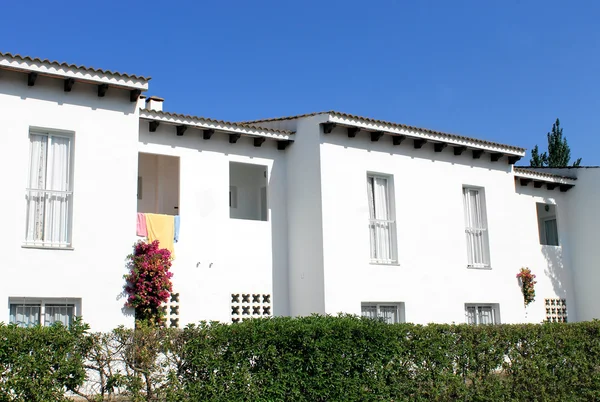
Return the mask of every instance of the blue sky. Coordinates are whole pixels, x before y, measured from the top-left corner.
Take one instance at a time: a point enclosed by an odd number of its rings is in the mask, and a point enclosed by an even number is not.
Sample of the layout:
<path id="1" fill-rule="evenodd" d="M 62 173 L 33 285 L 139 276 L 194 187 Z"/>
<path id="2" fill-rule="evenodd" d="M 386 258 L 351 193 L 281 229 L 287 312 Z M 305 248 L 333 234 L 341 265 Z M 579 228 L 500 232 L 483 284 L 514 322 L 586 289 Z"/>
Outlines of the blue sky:
<path id="1" fill-rule="evenodd" d="M 150 94 L 165 97 L 165 110 L 234 121 L 305 113 L 330 109 L 532 148 L 537 143 L 546 148 L 546 134 L 559 116 L 574 157 L 583 157 L 583 165 L 599 165 L 600 74 L 600 2 L 588 1 L 407 1 L 183 1 L 117 1 L 87 2 L 66 0 L 60 3 L 35 1 L 3 3 L 0 30 L 0 51 L 9 52 L 151 76 Z"/>

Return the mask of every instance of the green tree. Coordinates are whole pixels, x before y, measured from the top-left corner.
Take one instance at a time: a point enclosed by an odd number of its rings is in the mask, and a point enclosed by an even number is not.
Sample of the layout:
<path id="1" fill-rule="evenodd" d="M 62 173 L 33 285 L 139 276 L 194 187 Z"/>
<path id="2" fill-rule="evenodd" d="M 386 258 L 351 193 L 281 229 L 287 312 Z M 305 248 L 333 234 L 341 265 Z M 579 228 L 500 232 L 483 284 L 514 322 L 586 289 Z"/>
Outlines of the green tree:
<path id="1" fill-rule="evenodd" d="M 533 167 L 563 167 L 568 166 L 571 158 L 571 152 L 566 137 L 563 137 L 563 130 L 560 126 L 560 122 L 558 117 L 553 125 L 552 131 L 547 134 L 548 148 L 548 152 L 539 153 L 539 148 L 537 144 L 531 151 L 531 156 L 530 165 Z M 574 167 L 579 166 L 581 162 L 581 158 L 578 158 L 573 164 Z"/>

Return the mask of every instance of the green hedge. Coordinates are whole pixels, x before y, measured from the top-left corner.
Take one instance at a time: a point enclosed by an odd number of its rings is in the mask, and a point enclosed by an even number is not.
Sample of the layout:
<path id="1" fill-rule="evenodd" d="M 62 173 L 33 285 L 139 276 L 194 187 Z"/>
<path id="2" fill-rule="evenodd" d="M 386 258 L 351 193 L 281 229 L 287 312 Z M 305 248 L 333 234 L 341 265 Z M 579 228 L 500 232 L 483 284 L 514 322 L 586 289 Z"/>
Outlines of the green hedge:
<path id="1" fill-rule="evenodd" d="M 83 362 L 85 356 L 89 350 L 89 338 L 84 334 L 88 327 L 77 321 L 69 330 L 61 326 L 22 328 L 0 324 L 0 401 L 65 401 L 65 390 L 78 388 L 85 381 L 86 373 Z"/>
<path id="2" fill-rule="evenodd" d="M 296 319 L 255 320 L 238 325 L 202 326 L 188 330 L 184 351 L 184 366 L 181 375 L 183 397 L 195 400 L 326 401 L 583 401 L 600 400 L 600 323 L 480 326 L 454 325 L 434 325 L 422 326 L 407 324 L 389 325 L 371 320 L 348 317 L 314 317 Z"/>
<path id="3" fill-rule="evenodd" d="M 600 322 L 557 324 L 480 326 L 434 324 L 426 326 L 408 324 L 388 325 L 381 322 L 349 316 L 333 317 L 313 316 L 299 319 L 283 318 L 251 320 L 231 325 L 214 323 L 191 326 L 183 330 L 119 329 L 110 334 L 83 334 L 82 329 L 46 328 L 22 329 L 0 325 L 0 400 L 59 400 L 66 388 L 84 396 L 83 368 L 88 367 L 88 382 L 101 381 L 89 399 L 119 394 L 128 395 L 132 400 L 205 401 L 564 401 L 600 401 Z M 42 397 L 35 393 L 42 388 L 47 392 Z"/>

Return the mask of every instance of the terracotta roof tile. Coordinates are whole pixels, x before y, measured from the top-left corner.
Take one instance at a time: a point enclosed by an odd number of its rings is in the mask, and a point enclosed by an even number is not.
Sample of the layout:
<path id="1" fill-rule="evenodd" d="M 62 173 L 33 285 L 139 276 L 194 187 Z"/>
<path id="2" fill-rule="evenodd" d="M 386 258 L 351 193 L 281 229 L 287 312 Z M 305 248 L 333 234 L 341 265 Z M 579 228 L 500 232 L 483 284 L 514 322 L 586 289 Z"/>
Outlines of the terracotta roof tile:
<path id="1" fill-rule="evenodd" d="M 152 77 L 146 77 L 138 75 L 123 73 L 109 70 L 101 69 L 79 65 L 71 64 L 64 62 L 52 61 L 48 59 L 33 58 L 28 56 L 22 56 L 18 54 L 6 53 L 0 52 L 0 57 L 8 57 L 25 61 L 40 63 L 50 64 L 57 67 L 69 68 L 73 68 L 85 70 L 101 74 L 106 74 L 141 80 L 149 81 Z"/>

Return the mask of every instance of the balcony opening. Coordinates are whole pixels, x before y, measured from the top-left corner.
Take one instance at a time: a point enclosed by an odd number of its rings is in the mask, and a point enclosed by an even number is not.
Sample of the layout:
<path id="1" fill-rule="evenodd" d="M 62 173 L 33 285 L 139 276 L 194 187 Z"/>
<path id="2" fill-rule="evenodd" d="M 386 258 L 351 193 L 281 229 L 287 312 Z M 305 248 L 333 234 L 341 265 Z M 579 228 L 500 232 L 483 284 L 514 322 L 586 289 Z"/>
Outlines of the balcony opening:
<path id="1" fill-rule="evenodd" d="M 180 164 L 179 157 L 143 153 L 139 153 L 138 162 L 137 203 L 137 209 L 139 213 L 150 213 L 170 215 L 179 215 L 179 192 Z"/>
<path id="2" fill-rule="evenodd" d="M 536 205 L 537 213 L 540 244 L 554 246 L 559 246 L 558 231 L 556 213 L 556 205 L 551 204 L 537 203 Z"/>
<path id="3" fill-rule="evenodd" d="M 268 220 L 267 188 L 267 167 L 262 165 L 258 165 L 234 162 L 230 162 L 229 171 L 230 175 L 229 198 L 230 218 L 235 219 L 266 221 Z"/>

